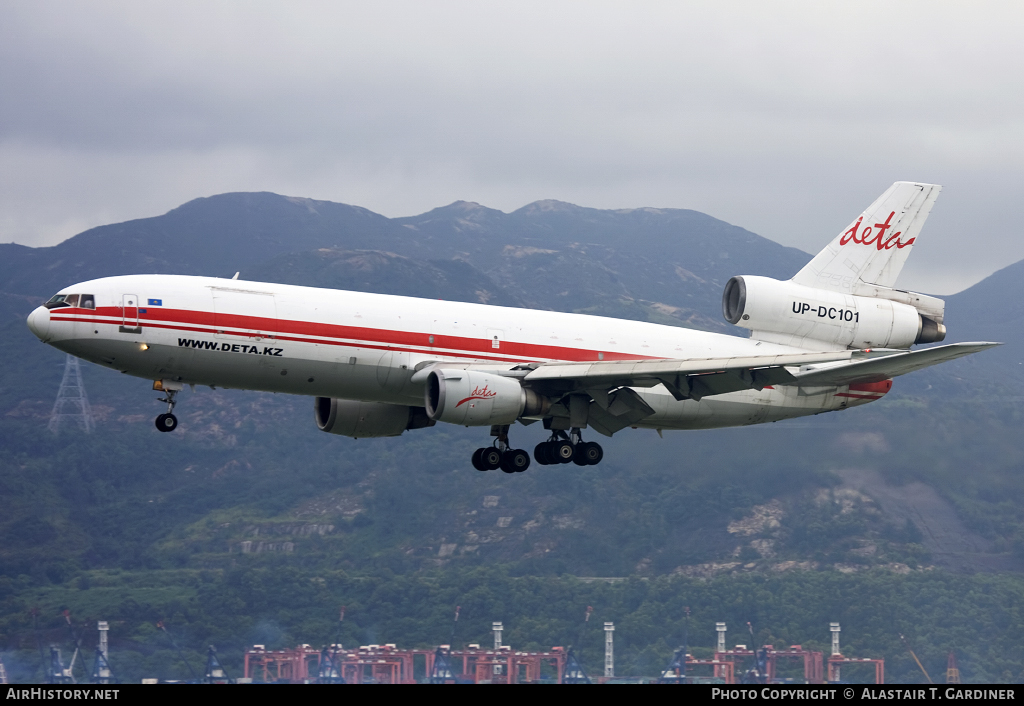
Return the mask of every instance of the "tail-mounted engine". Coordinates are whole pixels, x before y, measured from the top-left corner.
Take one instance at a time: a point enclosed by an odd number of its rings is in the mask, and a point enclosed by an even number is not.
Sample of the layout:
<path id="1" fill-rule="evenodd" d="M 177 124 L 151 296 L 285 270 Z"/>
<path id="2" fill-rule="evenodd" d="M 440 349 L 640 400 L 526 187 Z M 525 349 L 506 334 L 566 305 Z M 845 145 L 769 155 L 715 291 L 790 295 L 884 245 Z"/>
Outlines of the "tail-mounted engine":
<path id="1" fill-rule="evenodd" d="M 374 402 L 368 402 L 320 397 L 316 397 L 314 407 L 315 421 L 319 429 L 325 432 L 357 438 L 400 436 L 405 430 L 433 426 L 435 422 L 428 418 L 423 408 Z"/>
<path id="2" fill-rule="evenodd" d="M 425 408 L 427 416 L 432 420 L 468 426 L 481 426 L 511 424 L 521 416 L 537 414 L 548 407 L 549 401 L 524 387 L 517 380 L 488 373 L 461 369 L 440 369 L 431 371 L 427 379 L 425 391 Z"/>
<path id="3" fill-rule="evenodd" d="M 870 285 L 859 285 L 863 292 L 849 293 L 819 289 L 759 276 L 732 277 L 726 285 L 723 295 L 723 313 L 727 321 L 755 332 L 759 339 L 786 344 L 799 344 L 799 339 L 812 339 L 829 344 L 850 348 L 907 348 L 913 344 L 936 342 L 944 339 L 946 330 L 942 323 L 944 302 L 932 297 Z"/>

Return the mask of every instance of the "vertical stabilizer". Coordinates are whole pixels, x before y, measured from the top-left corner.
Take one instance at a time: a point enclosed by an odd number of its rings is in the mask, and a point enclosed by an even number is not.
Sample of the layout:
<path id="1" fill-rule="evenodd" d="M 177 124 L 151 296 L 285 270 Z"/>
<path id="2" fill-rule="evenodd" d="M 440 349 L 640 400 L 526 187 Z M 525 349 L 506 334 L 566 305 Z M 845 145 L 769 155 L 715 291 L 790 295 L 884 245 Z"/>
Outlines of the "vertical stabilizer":
<path id="1" fill-rule="evenodd" d="M 873 203 L 823 250 L 792 278 L 793 282 L 806 286 L 848 293 L 853 293 L 860 283 L 892 288 L 903 267 L 941 189 L 939 185 L 908 182 L 896 182 Z"/>

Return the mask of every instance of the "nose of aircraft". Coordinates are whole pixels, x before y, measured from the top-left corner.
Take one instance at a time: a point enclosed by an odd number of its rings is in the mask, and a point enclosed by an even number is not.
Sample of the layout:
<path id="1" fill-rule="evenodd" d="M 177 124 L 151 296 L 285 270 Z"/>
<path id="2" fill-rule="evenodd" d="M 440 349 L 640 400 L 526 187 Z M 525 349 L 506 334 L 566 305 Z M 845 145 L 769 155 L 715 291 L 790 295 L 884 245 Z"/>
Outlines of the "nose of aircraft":
<path id="1" fill-rule="evenodd" d="M 45 342 L 48 338 L 50 325 L 49 310 L 41 306 L 35 309 L 29 316 L 27 320 L 27 324 L 31 331 L 41 340 Z"/>

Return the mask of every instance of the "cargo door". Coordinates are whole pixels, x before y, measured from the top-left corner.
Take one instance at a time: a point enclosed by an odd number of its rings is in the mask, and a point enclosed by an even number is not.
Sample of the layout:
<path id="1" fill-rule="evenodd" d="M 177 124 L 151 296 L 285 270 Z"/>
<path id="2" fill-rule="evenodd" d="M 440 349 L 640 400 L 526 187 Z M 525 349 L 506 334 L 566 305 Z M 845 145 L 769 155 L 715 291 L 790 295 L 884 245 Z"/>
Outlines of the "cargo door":
<path id="1" fill-rule="evenodd" d="M 275 338 L 277 331 L 277 316 L 275 299 L 272 293 L 213 288 L 213 296 L 215 336 L 232 340 L 258 341 Z"/>

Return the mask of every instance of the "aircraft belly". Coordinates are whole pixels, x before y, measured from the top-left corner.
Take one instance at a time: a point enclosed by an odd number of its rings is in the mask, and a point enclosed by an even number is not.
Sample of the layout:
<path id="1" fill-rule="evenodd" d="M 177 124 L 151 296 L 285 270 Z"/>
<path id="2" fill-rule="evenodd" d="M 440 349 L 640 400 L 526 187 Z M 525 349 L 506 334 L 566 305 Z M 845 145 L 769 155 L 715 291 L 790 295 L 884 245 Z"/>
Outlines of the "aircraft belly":
<path id="1" fill-rule="evenodd" d="M 156 379 L 158 372 L 163 366 L 166 355 L 159 357 L 147 356 L 138 341 L 102 339 L 98 337 L 93 339 L 87 338 L 69 338 L 49 342 L 52 346 L 79 358 L 106 367 L 122 371 L 134 376 L 152 379 Z"/>
<path id="2" fill-rule="evenodd" d="M 220 340 L 215 350 L 179 346 L 177 342 L 147 342 L 144 349 L 142 340 L 98 337 L 94 338 L 69 338 L 51 343 L 56 347 L 85 360 L 148 380 L 171 379 L 190 384 L 209 385 L 218 387 L 418 405 L 422 405 L 422 390 L 408 390 L 412 371 L 397 365 L 393 371 L 380 372 L 380 351 L 334 346 L 318 346 L 314 344 L 290 344 L 287 349 L 288 357 L 272 355 L 280 346 L 264 345 L 274 341 L 265 339 L 257 344 Z M 382 374 L 387 386 L 380 384 Z M 268 348 L 272 354 L 263 354 Z"/>

